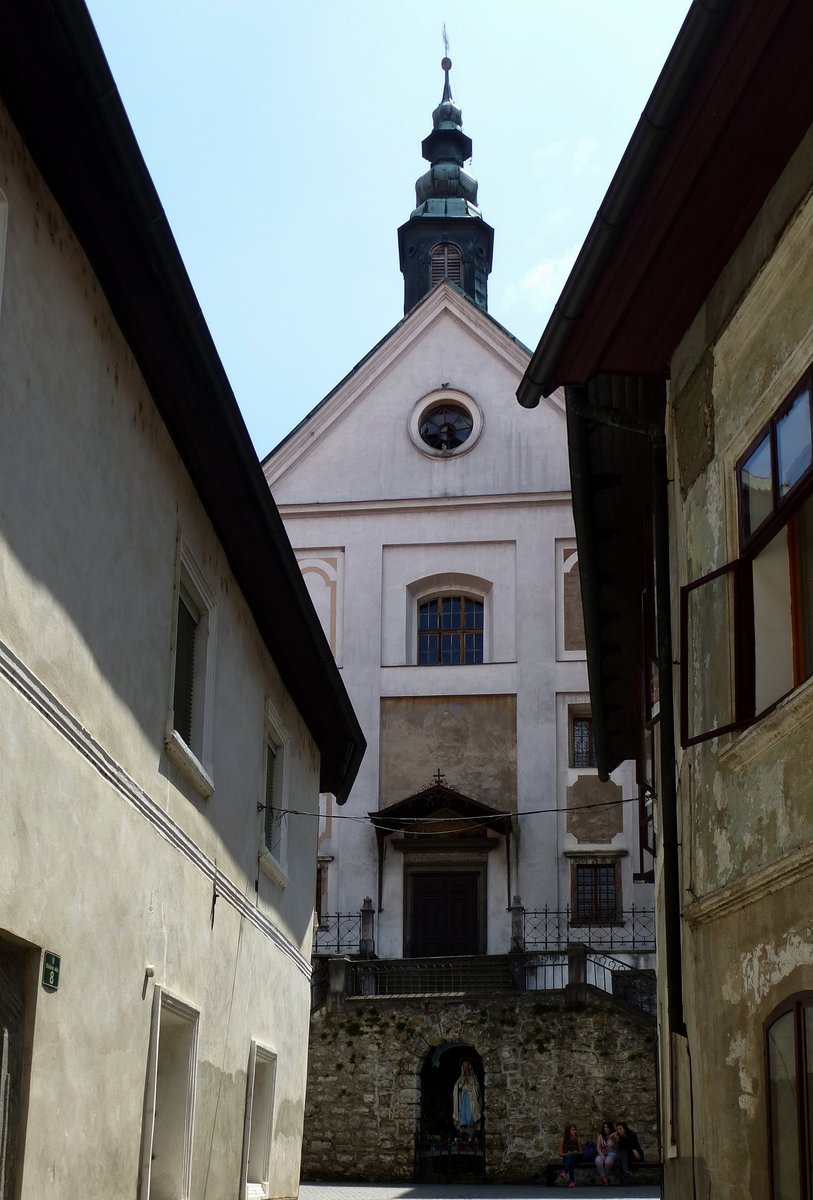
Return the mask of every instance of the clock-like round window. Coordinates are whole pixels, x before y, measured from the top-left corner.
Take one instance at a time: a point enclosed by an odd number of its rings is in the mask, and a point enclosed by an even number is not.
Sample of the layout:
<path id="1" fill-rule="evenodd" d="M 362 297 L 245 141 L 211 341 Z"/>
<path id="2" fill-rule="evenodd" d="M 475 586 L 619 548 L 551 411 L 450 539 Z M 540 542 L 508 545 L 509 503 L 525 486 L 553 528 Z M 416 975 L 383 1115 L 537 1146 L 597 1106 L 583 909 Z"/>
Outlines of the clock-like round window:
<path id="1" fill-rule="evenodd" d="M 420 438 L 431 448 L 446 451 L 453 450 L 460 446 L 470 437 L 473 427 L 472 415 L 464 408 L 455 404 L 447 403 L 430 409 L 422 418 L 419 425 Z"/>
<path id="2" fill-rule="evenodd" d="M 464 393 L 453 389 L 443 388 L 419 400 L 414 407 L 409 422 L 409 435 L 415 447 L 427 456 L 447 458 L 466 453 L 477 443 L 483 428 L 483 414 L 475 401 Z"/>

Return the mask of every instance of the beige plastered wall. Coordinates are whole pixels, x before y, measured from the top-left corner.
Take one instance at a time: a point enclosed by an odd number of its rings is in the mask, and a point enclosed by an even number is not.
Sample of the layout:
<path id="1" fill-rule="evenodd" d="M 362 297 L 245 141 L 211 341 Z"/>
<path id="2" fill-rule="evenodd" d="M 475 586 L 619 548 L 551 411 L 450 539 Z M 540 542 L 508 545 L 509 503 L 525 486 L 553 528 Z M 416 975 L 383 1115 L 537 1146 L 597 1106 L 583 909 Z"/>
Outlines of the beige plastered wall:
<path id="1" fill-rule="evenodd" d="M 762 1026 L 776 1005 L 794 992 L 813 987 L 813 689 L 809 680 L 769 715 L 745 731 L 716 738 L 679 754 L 684 991 L 688 1038 L 661 1036 L 661 1074 L 666 1200 L 692 1195 L 692 1156 L 698 1195 L 726 1198 L 768 1195 L 768 1141 Z M 738 554 L 735 464 L 813 358 L 813 201 L 810 196 L 813 141 L 808 135 L 682 341 L 672 363 L 671 405 L 673 613 L 678 613 L 678 586 L 729 562 Z"/>
<path id="2" fill-rule="evenodd" d="M 287 819 L 287 887 L 258 870 L 267 701 L 271 701 L 286 729 L 285 786 L 292 808 L 316 813 L 319 754 L 276 671 L 203 509 L 88 262 L 6 114 L 0 109 L 0 187 L 9 205 L 0 331 L 0 770 L 0 935 L 30 947 L 33 962 L 22 1158 L 22 1198 L 135 1196 L 137 1189 L 153 990 L 158 985 L 199 1014 L 190 1196 L 238 1195 L 251 1039 L 277 1054 L 272 1163 L 272 1196 L 296 1195 L 304 1099 L 309 1003 L 308 962 L 314 889 L 316 821 L 309 815 Z M 191 549 L 218 607 L 212 759 L 215 793 L 206 800 L 168 758 L 164 747 L 179 536 Z M 39 985 L 42 950 L 61 954 L 60 988 L 50 993 Z"/>

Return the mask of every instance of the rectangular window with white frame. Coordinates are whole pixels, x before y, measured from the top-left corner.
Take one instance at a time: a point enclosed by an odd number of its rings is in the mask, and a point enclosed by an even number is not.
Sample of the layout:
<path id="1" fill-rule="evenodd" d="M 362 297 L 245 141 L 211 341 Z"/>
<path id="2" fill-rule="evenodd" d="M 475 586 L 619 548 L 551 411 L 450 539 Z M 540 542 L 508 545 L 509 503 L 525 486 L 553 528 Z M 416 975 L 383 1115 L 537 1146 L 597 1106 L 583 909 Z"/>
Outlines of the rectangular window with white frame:
<path id="1" fill-rule="evenodd" d="M 281 716 L 271 701 L 267 699 L 266 707 L 263 788 L 262 800 L 257 805 L 263 817 L 263 829 L 259 860 L 264 871 L 277 885 L 283 887 L 287 885 L 288 781 L 286 754 L 289 737 Z"/>
<path id="2" fill-rule="evenodd" d="M 171 665 L 171 706 L 168 714 L 165 743 L 168 754 L 202 796 L 210 796 L 214 790 L 212 755 L 217 608 L 213 594 L 185 541 L 181 538 L 177 563 Z"/>
<path id="3" fill-rule="evenodd" d="M 728 563 L 681 588 L 681 734 L 684 747 L 744 727 L 760 719 L 813 675 L 813 371 L 810 367 L 746 449 L 736 464 L 739 555 Z"/>
<path id="4" fill-rule="evenodd" d="M 194 1121 L 199 1012 L 157 986 L 154 991 L 143 1126 L 139 1200 L 188 1200 L 191 1193 L 192 1140 Z"/>
<path id="5" fill-rule="evenodd" d="M 272 1194 L 272 1154 L 274 1109 L 277 1057 L 274 1051 L 252 1040 L 249 1059 L 243 1149 L 242 1194 L 246 1200 L 267 1200 Z"/>

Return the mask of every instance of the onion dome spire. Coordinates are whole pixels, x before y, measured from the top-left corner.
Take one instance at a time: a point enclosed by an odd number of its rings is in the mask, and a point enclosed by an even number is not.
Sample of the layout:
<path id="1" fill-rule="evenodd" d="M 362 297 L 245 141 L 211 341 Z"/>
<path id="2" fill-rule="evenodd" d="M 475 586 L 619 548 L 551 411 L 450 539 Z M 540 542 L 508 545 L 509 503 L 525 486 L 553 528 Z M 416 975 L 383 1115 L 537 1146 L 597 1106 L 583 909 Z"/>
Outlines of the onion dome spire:
<path id="1" fill-rule="evenodd" d="M 472 156 L 472 141 L 462 130 L 462 111 L 453 99 L 450 79 L 451 61 L 447 54 L 441 61 L 445 81 L 441 101 L 432 114 L 433 131 L 422 141 L 422 155 L 430 164 L 430 169 L 416 181 L 416 206 L 409 221 L 399 230 L 400 263 L 405 282 L 405 314 L 437 284 L 446 281 L 456 284 L 481 308 L 487 309 L 487 279 L 491 269 L 493 230 L 484 221 L 477 205 L 478 181 L 464 169 L 464 163 Z"/>

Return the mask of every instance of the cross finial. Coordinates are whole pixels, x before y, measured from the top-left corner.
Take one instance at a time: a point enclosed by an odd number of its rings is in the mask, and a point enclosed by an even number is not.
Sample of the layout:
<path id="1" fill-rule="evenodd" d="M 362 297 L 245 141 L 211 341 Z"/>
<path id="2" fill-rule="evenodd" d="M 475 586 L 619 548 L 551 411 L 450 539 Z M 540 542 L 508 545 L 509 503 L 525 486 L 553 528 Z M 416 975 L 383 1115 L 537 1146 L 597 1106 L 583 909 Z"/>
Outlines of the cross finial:
<path id="1" fill-rule="evenodd" d="M 440 768 L 438 768 L 435 775 L 432 778 L 432 783 L 436 785 L 440 785 L 445 784 L 445 775 L 441 772 Z"/>
<path id="2" fill-rule="evenodd" d="M 449 41 L 445 24 L 445 21 L 443 25 L 442 35 L 444 46 L 444 56 L 448 58 L 449 52 Z"/>

